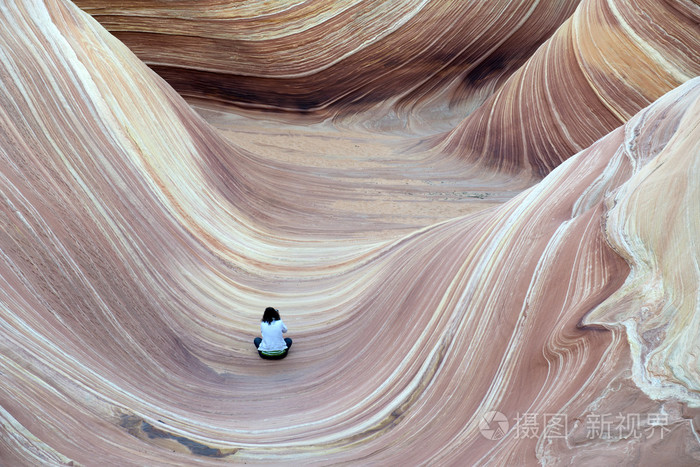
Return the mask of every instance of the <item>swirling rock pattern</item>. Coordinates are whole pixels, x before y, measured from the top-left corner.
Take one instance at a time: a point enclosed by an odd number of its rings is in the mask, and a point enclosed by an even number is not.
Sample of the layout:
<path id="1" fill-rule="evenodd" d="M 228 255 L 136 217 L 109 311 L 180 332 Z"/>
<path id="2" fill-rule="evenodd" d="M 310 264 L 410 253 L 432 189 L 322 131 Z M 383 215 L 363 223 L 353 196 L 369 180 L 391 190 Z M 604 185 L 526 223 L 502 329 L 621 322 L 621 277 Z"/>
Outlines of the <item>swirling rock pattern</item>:
<path id="1" fill-rule="evenodd" d="M 289 125 L 201 108 L 201 113 L 224 129 L 216 130 L 117 39 L 68 1 L 25 1 L 0 6 L 0 255 L 0 461 L 2 465 L 218 465 L 222 463 L 415 465 L 622 463 L 690 465 L 700 461 L 700 374 L 698 368 L 698 209 L 700 193 L 700 78 L 685 79 L 678 70 L 697 65 L 696 50 L 669 47 L 662 67 L 679 82 L 649 105 L 631 104 L 619 125 L 536 181 L 529 170 L 513 175 L 515 165 L 464 158 L 465 145 L 424 152 L 418 141 L 395 134 L 367 136 L 341 127 Z M 280 308 L 296 343 L 286 361 L 262 362 L 251 344 L 262 308 L 272 303 Z M 594 4 L 586 3 L 493 97 L 503 103 L 511 86 L 539 88 L 538 80 L 524 77 Z M 481 107 L 442 141 L 465 134 Z M 665 30 L 688 29 L 688 23 L 668 17 Z M 698 9 L 679 1 L 676 8 L 685 19 Z M 503 138 L 527 131 L 514 122 Z M 566 116 L 555 128 L 578 128 Z M 544 144 L 545 132 L 532 134 L 532 144 Z M 229 2 L 209 5 L 213 16 Z M 515 156 L 532 161 L 525 148 Z"/>
<path id="2" fill-rule="evenodd" d="M 501 170 L 530 171 L 542 177 L 567 158 L 585 148 L 626 121 L 632 116 L 667 92 L 700 73 L 698 25 L 700 21 L 700 9 L 696 3 L 683 1 L 658 2 L 651 0 L 584 0 L 576 11 L 509 81 L 444 139 L 445 152 Z"/>
<path id="3" fill-rule="evenodd" d="M 89 12 L 183 95 L 223 101 L 242 106 L 299 112 L 334 113 L 386 105 L 389 100 L 395 109 L 427 106 L 445 111 L 445 104 L 483 100 L 483 93 L 489 91 L 520 66 L 539 45 L 573 12 L 579 0 L 548 2 L 533 0 L 503 2 L 412 0 L 397 2 L 366 0 L 339 2 L 320 0 L 296 2 L 187 2 L 106 2 L 102 0 L 77 0 L 77 5 Z"/>

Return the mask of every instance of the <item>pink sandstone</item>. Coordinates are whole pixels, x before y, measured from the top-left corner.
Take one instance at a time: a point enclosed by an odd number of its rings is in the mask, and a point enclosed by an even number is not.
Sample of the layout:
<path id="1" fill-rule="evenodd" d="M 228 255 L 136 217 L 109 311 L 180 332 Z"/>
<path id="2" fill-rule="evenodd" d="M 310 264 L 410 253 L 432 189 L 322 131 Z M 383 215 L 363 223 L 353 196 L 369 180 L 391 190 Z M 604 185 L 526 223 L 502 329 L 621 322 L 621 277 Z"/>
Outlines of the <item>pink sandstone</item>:
<path id="1" fill-rule="evenodd" d="M 544 2 L 510 2 L 502 28 L 511 28 L 519 7 L 531 12 L 515 35 L 526 37 L 529 23 L 540 24 L 525 55 L 514 55 L 512 68 L 494 72 L 483 98 L 459 104 L 465 116 L 451 131 L 439 132 L 453 117 L 415 129 L 356 124 L 383 114 L 371 105 L 346 106 L 344 88 L 328 87 L 329 115 L 304 117 L 235 110 L 205 92 L 190 104 L 102 25 L 67 0 L 23 0 L 0 8 L 0 321 L 0 465 L 113 465 L 328 464 L 430 465 L 697 464 L 700 460 L 699 296 L 700 112 L 697 6 L 691 2 L 583 1 L 573 14 L 570 2 L 543 19 Z M 313 16 L 305 7 L 264 12 L 285 21 L 265 22 L 250 1 L 236 11 L 228 2 L 212 2 L 204 17 L 188 24 L 183 9 L 152 8 L 140 26 L 176 29 L 185 23 L 208 34 L 219 11 L 253 17 L 227 20 L 279 38 Z M 251 342 L 264 306 L 278 306 L 296 343 L 286 360 L 262 363 Z M 454 77 L 428 80 L 434 88 L 408 94 L 415 77 L 386 98 L 385 111 L 401 98 L 416 103 L 417 115 L 453 93 Z M 308 46 L 309 58 L 279 39 L 280 68 L 322 63 L 329 51 Z M 355 2 L 351 10 L 382 33 L 396 20 L 380 16 L 374 2 Z M 448 2 L 429 2 L 425 18 L 466 20 L 473 9 L 450 15 Z M 383 39 L 353 59 L 374 67 L 390 42 Z M 112 28 L 126 23 L 97 15 L 98 2 L 78 2 Z M 630 53 L 655 69 L 629 67 Z M 142 54 L 161 53 L 137 38 Z M 455 34 L 452 54 L 467 47 Z M 485 27 L 464 39 L 478 43 Z M 482 47 L 494 47 L 496 36 L 487 35 Z M 569 70 L 550 74 L 552 62 Z M 397 66 L 396 79 L 412 68 Z M 535 53 L 528 49 L 551 35 Z M 180 58 L 191 56 L 201 37 Z M 590 26 L 597 34 L 575 33 Z"/>

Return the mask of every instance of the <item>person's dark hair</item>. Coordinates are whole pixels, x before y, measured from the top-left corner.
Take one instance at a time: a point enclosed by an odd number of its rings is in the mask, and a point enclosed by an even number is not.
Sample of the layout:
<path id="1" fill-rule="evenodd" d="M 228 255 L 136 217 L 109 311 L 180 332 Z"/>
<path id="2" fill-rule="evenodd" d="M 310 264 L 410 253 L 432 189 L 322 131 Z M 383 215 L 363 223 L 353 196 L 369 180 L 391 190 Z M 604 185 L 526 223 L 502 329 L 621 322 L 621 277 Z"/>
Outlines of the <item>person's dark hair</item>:
<path id="1" fill-rule="evenodd" d="M 278 310 L 272 307 L 267 307 L 265 310 L 261 321 L 270 324 L 275 320 L 280 320 L 280 316 Z"/>

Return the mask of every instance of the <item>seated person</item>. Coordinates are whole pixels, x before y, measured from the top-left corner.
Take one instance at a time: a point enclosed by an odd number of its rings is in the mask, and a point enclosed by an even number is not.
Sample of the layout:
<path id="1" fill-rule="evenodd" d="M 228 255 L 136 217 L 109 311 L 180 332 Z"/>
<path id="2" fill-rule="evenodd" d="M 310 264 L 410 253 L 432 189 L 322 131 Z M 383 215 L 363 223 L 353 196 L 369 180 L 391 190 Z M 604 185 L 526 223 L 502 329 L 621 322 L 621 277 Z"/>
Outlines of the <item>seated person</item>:
<path id="1" fill-rule="evenodd" d="M 261 322 L 261 330 L 262 338 L 258 337 L 254 338 L 254 344 L 258 350 L 260 357 L 267 359 L 281 359 L 287 356 L 288 351 L 292 344 L 292 339 L 288 338 L 283 338 L 283 333 L 288 332 L 287 328 L 281 319 L 278 310 L 271 307 L 267 307 L 264 312 Z"/>

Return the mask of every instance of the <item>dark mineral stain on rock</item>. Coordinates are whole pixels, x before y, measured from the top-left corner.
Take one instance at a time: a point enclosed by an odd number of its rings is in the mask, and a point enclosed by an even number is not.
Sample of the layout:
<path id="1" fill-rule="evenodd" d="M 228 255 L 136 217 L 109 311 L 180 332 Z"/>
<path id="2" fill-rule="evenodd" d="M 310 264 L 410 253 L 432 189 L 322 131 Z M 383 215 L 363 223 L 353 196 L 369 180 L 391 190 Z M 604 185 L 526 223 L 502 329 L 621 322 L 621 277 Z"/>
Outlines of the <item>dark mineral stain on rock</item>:
<path id="1" fill-rule="evenodd" d="M 174 434 L 158 428 L 138 417 L 133 415 L 121 415 L 120 426 L 125 427 L 130 434 L 139 438 L 144 439 L 144 434 L 150 439 L 171 439 L 188 448 L 191 453 L 195 455 L 220 458 L 235 454 L 239 450 L 235 449 L 224 450 L 217 448 L 213 448 L 204 444 L 186 437 Z"/>

